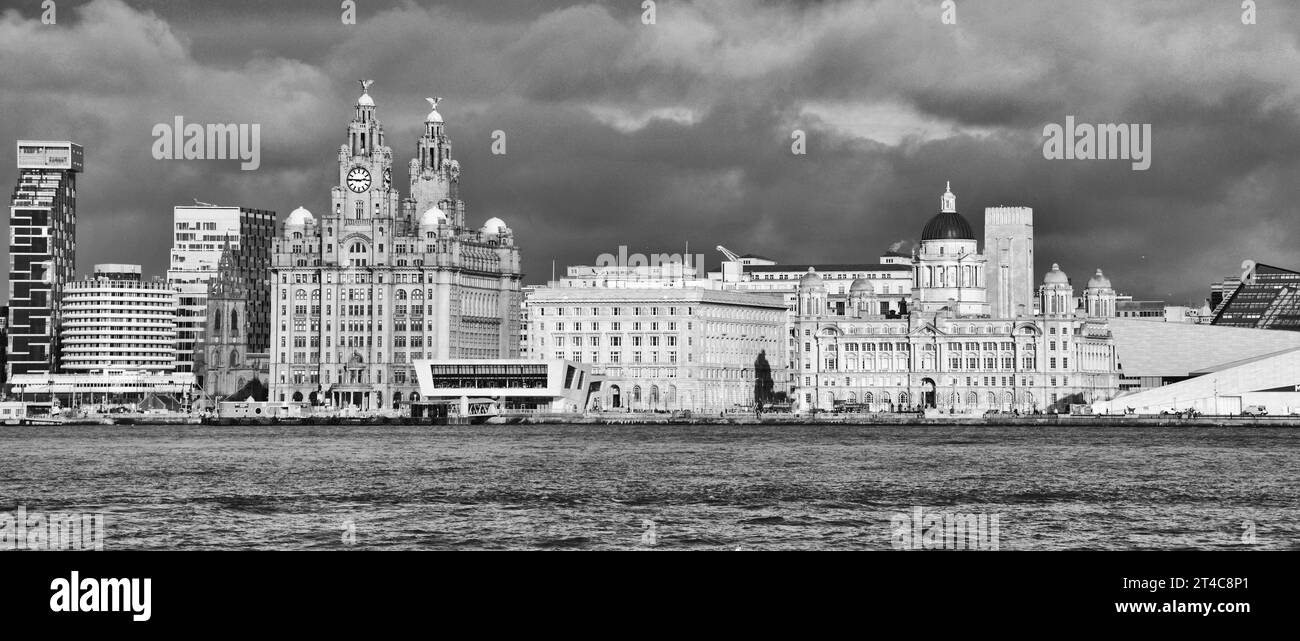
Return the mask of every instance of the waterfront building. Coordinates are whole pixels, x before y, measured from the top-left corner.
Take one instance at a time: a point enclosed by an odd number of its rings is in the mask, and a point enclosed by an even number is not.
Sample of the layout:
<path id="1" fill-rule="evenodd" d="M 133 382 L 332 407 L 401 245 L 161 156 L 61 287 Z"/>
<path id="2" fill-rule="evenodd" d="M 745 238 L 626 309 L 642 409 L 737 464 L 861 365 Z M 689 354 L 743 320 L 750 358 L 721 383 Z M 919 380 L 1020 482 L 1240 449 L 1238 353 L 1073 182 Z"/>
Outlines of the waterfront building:
<path id="1" fill-rule="evenodd" d="M 176 361 L 176 372 L 195 372 L 197 380 L 203 381 L 202 350 L 205 326 L 208 318 L 207 303 L 208 282 L 217 272 L 223 251 L 228 245 L 234 252 L 235 268 L 248 296 L 248 308 L 244 323 L 250 351 L 266 352 L 270 344 L 270 286 L 269 275 L 271 243 L 274 233 L 275 212 L 234 206 L 221 206 L 197 203 L 191 206 L 175 206 L 173 212 L 173 239 L 167 281 L 178 294 Z"/>
<path id="2" fill-rule="evenodd" d="M 171 373 L 175 368 L 177 293 L 162 279 L 142 281 L 140 264 L 96 264 L 89 278 L 67 283 L 61 305 L 63 319 L 59 332 L 62 354 L 60 372 L 67 374 L 103 374 L 115 372 Z"/>
<path id="3" fill-rule="evenodd" d="M 781 400 L 775 385 L 786 380 L 784 351 L 787 310 L 779 298 L 769 295 L 707 289 L 546 287 L 535 290 L 528 300 L 528 330 L 532 359 L 562 359 L 591 366 L 593 374 L 602 378 L 601 389 L 587 409 L 619 411 L 689 410 L 715 412 Z"/>
<path id="4" fill-rule="evenodd" d="M 362 411 L 405 408 L 420 397 L 413 363 L 424 358 L 517 358 L 519 349 L 520 259 L 513 232 L 500 218 L 490 218 L 477 229 L 466 225 L 466 206 L 459 196 L 460 169 L 434 98 L 409 165 L 409 195 L 401 199 L 392 174 L 393 155 L 366 81 L 337 157 L 337 183 L 332 187 L 330 209 L 319 217 L 300 207 L 288 216 L 273 246 L 271 401 L 325 403 L 337 408 L 354 407 Z"/>
<path id="5" fill-rule="evenodd" d="M 413 415 L 439 417 L 508 414 L 576 413 L 584 410 L 599 386 L 592 375 L 590 365 L 558 359 L 529 360 L 521 359 L 447 359 L 443 360 L 417 360 L 414 364 L 422 400 L 414 406 Z"/>
<path id="6" fill-rule="evenodd" d="M 831 305 L 834 298 L 818 270 L 810 268 L 800 279 L 790 348 L 795 408 L 801 411 L 853 410 L 878 411 L 923 408 L 946 412 L 1067 410 L 1069 405 L 1109 399 L 1118 392 L 1118 370 L 1106 312 L 1115 301 L 1108 281 L 1094 278 L 1084 296 L 1092 304 L 1081 309 L 1068 276 L 1056 265 L 1045 275 L 1038 293 L 1038 315 L 1031 313 L 1035 306 L 1015 303 L 1015 316 L 992 315 L 988 297 L 987 257 L 980 253 L 969 223 L 957 212 L 955 195 L 948 188 L 941 198 L 940 210 L 923 228 L 920 245 L 909 271 L 913 282 L 907 315 L 882 315 L 874 288 L 851 283 L 841 305 Z M 1007 261 L 1021 264 L 1020 257 L 1010 255 Z"/>
<path id="7" fill-rule="evenodd" d="M 18 179 L 11 201 L 9 220 L 9 299 L 6 374 L 55 372 L 58 368 L 58 326 L 60 318 L 59 304 L 65 285 L 75 276 L 76 175 L 84 169 L 84 151 L 80 145 L 66 141 L 41 141 L 19 140 L 17 144 Z"/>
<path id="8" fill-rule="evenodd" d="M 64 374 L 16 374 L 10 379 L 11 400 L 42 404 L 46 413 L 56 401 L 63 408 L 84 407 L 89 410 L 104 411 L 110 406 L 137 405 L 152 399 L 174 411 L 182 411 L 186 409 L 195 389 L 193 373 L 167 373 L 138 370 L 109 370 L 103 373 L 89 374 L 80 373 Z"/>
<path id="9" fill-rule="evenodd" d="M 1204 414 L 1231 415 L 1245 413 L 1275 415 L 1300 415 L 1300 339 L 1278 339 L 1279 335 L 1300 336 L 1292 333 L 1258 329 L 1186 324 L 1161 324 L 1126 321 L 1116 326 L 1120 354 L 1125 366 L 1124 394 L 1095 406 L 1096 412 L 1114 414 L 1155 414 L 1193 409 Z"/>
<path id="10" fill-rule="evenodd" d="M 1222 326 L 1296 331 L 1300 331 L 1300 272 L 1260 263 L 1256 263 L 1251 277 L 1240 283 L 1231 293 L 1226 295 L 1213 319 L 1212 324 Z"/>
<path id="11" fill-rule="evenodd" d="M 1189 323 L 1165 323 L 1135 318 L 1116 318 L 1109 324 L 1115 339 L 1115 348 L 1121 371 L 1120 392 L 1129 393 L 1152 389 L 1180 382 L 1220 365 L 1262 358 L 1278 352 L 1300 347 L 1300 334 L 1262 329 Z"/>

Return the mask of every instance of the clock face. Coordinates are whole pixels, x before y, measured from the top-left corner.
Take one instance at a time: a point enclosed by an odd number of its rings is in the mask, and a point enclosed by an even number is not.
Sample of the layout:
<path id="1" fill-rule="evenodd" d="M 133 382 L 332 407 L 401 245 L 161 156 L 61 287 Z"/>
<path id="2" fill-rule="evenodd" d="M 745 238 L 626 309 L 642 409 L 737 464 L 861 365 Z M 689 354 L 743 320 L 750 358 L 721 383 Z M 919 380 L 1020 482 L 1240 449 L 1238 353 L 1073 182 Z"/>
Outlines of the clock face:
<path id="1" fill-rule="evenodd" d="M 347 174 L 347 185 L 350 190 L 355 193 L 361 193 L 366 191 L 370 188 L 371 182 L 371 177 L 369 171 L 362 167 L 355 167 Z"/>

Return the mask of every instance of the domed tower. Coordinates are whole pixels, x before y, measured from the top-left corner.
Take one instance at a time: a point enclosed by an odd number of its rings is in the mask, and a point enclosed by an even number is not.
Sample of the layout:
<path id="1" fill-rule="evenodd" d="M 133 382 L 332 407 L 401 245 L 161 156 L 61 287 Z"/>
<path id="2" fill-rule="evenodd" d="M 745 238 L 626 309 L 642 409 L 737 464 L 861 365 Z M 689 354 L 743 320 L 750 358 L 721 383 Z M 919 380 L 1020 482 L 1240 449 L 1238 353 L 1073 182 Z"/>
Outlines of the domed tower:
<path id="1" fill-rule="evenodd" d="M 488 219 L 480 229 L 481 237 L 485 240 L 494 245 L 503 246 L 512 246 L 514 242 L 512 229 L 507 226 L 500 218 L 493 217 Z"/>
<path id="2" fill-rule="evenodd" d="M 1098 269 L 1094 277 L 1090 279 L 1084 294 L 1087 313 L 1089 317 L 1107 318 L 1116 316 L 1116 294 L 1112 287 L 1110 280 L 1103 274 L 1102 270 Z"/>
<path id="3" fill-rule="evenodd" d="M 419 237 L 425 239 L 431 239 L 437 236 L 440 228 L 449 224 L 449 219 L 446 213 L 436 207 L 430 207 L 421 216 L 418 222 L 418 227 Z"/>
<path id="4" fill-rule="evenodd" d="M 946 309 L 956 315 L 971 316 L 987 316 L 989 312 L 986 284 L 985 257 L 979 253 L 975 236 L 967 220 L 957 212 L 955 197 L 949 185 L 941 198 L 941 211 L 927 222 L 922 232 L 920 247 L 914 262 L 913 296 L 921 312 L 938 312 Z"/>
<path id="5" fill-rule="evenodd" d="M 1073 288 L 1067 274 L 1060 270 L 1059 264 L 1054 263 L 1051 270 L 1045 275 L 1040 292 L 1042 309 L 1044 316 L 1058 316 L 1073 315 L 1075 310 L 1073 302 Z"/>
<path id="6" fill-rule="evenodd" d="M 857 278 L 851 283 L 848 296 L 851 309 L 859 316 L 875 314 L 879 311 L 875 309 L 876 293 L 873 286 L 869 280 L 862 278 Z"/>
<path id="7" fill-rule="evenodd" d="M 286 238 L 293 239 L 301 239 L 314 232 L 314 228 L 316 224 L 315 218 L 310 211 L 305 208 L 300 206 L 290 213 L 284 224 L 284 231 Z"/>
<path id="8" fill-rule="evenodd" d="M 437 109 L 442 97 L 426 98 L 431 108 L 425 119 L 423 135 L 417 140 L 417 156 L 409 162 L 410 187 L 409 198 L 414 212 L 423 212 L 435 207 L 447 214 L 450 225 L 457 229 L 464 228 L 465 205 L 459 198 L 460 163 L 452 157 L 452 145 L 446 133 L 444 120 Z"/>
<path id="9" fill-rule="evenodd" d="M 392 149 L 386 145 L 383 127 L 377 117 L 376 101 L 368 93 L 373 81 L 361 80 L 362 92 L 355 104 L 353 117 L 347 128 L 347 142 L 340 146 L 337 161 L 337 182 L 331 189 L 331 208 L 323 217 L 325 230 L 338 232 L 334 238 L 325 238 L 322 242 L 327 246 L 345 233 L 357 231 L 376 238 L 378 228 L 391 228 L 391 221 L 399 213 L 400 197 L 392 182 Z M 383 259 L 376 253 L 367 259 L 372 263 L 379 262 Z M 334 260 L 336 256 L 325 256 L 324 260 Z"/>
<path id="10" fill-rule="evenodd" d="M 821 316 L 825 311 L 826 307 L 827 291 L 822 278 L 818 275 L 813 267 L 809 267 L 808 271 L 801 278 L 799 283 L 797 315 L 802 316 Z"/>

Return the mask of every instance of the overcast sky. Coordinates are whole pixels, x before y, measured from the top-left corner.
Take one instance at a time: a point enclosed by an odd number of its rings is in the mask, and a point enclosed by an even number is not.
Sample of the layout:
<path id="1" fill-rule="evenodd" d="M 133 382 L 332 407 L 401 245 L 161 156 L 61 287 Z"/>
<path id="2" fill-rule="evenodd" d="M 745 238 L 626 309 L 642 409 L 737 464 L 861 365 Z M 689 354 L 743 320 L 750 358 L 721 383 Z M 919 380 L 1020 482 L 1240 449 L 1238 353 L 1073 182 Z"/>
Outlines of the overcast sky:
<path id="1" fill-rule="evenodd" d="M 1300 145 L 1300 9 L 1291 0 L 1257 0 L 1256 25 L 1244 25 L 1237 0 L 1102 1 L 956 0 L 956 25 L 942 24 L 940 0 L 788 2 L 745 0 L 659 0 L 654 25 L 643 25 L 641 0 L 594 3 L 475 0 L 439 3 L 357 0 L 357 25 L 343 25 L 339 1 L 57 0 L 57 25 L 42 25 L 40 1 L 0 3 L 0 141 L 5 141 L 0 181 L 14 185 L 14 139 L 72 139 L 86 148 L 86 172 L 79 178 L 78 271 L 84 275 L 95 262 L 141 262 L 151 275 L 166 271 L 173 205 L 201 201 L 276 210 L 282 220 L 297 205 L 323 213 L 360 78 L 369 78 L 402 189 L 430 95 L 441 96 L 471 225 L 497 215 L 515 230 L 529 284 L 548 280 L 552 265 L 592 264 L 599 253 L 679 251 L 687 243 L 716 269 L 715 244 L 788 262 L 872 262 L 894 242 L 917 240 L 947 180 L 980 239 L 986 205 L 1034 207 L 1039 277 L 1057 261 L 1079 287 L 1101 266 L 1121 292 L 1181 302 L 1206 298 L 1209 281 L 1238 272 L 1243 258 L 1300 269 L 1297 210 Z M 157 161 L 151 156 L 152 127 L 180 116 L 197 123 L 261 123 L 261 169 L 241 172 L 238 161 Z M 1129 161 L 1044 160 L 1043 127 L 1071 115 L 1086 123 L 1150 123 L 1153 135 L 1152 168 L 1134 172 Z M 807 132 L 807 154 L 791 154 L 792 131 Z M 507 154 L 491 154 L 492 131 L 506 132 Z"/>

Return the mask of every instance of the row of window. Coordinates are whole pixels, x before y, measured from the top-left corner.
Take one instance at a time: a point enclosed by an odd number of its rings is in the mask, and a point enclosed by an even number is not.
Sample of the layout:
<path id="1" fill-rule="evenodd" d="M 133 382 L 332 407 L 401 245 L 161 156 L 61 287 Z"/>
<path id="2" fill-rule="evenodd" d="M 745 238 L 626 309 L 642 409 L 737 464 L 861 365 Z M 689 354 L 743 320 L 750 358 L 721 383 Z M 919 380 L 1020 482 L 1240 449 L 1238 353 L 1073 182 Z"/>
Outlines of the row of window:
<path id="1" fill-rule="evenodd" d="M 639 347 L 644 343 L 651 347 L 658 347 L 662 343 L 667 346 L 674 347 L 678 345 L 678 336 L 672 335 L 660 336 L 656 335 L 644 337 L 639 335 L 632 335 L 630 339 L 630 346 Z M 588 346 L 599 347 L 601 343 L 601 336 L 591 336 L 587 337 L 579 336 L 554 336 L 554 347 L 565 347 L 567 341 L 570 346 L 577 347 L 583 346 L 585 341 Z M 624 342 L 624 336 L 609 336 L 609 347 L 621 347 Z M 539 339 L 539 346 L 545 346 L 545 337 Z M 687 345 L 693 345 L 692 337 L 687 337 Z"/>
<path id="2" fill-rule="evenodd" d="M 623 353 L 618 351 L 608 352 L 602 361 L 600 352 L 596 351 L 589 352 L 589 360 L 584 361 L 583 352 L 576 350 L 568 352 L 567 358 L 574 362 L 606 363 L 615 364 L 623 363 Z M 631 354 L 631 363 L 665 363 L 673 366 L 678 363 L 677 351 L 669 351 L 664 354 L 664 360 L 660 361 L 660 352 L 649 352 L 647 360 L 642 351 L 634 350 Z M 566 359 L 566 352 L 557 349 L 554 353 L 556 359 Z M 686 362 L 693 362 L 693 355 L 688 353 Z"/>
<path id="3" fill-rule="evenodd" d="M 666 311 L 666 315 L 677 316 L 680 309 L 684 309 L 686 315 L 693 315 L 694 309 L 688 306 L 681 308 L 675 306 L 661 307 L 654 306 L 648 307 L 635 306 L 629 308 L 617 307 L 608 308 L 604 307 L 592 307 L 588 308 L 580 307 L 569 308 L 569 315 L 616 316 L 629 315 L 638 316 L 642 315 L 659 316 L 662 311 Z M 562 316 L 566 315 L 566 308 L 560 307 L 553 308 L 541 307 L 536 307 L 539 314 L 543 316 L 547 315 Z"/>
<path id="4" fill-rule="evenodd" d="M 1016 376 L 986 376 L 979 378 L 968 376 L 964 378 L 965 387 L 1010 387 L 1016 385 Z M 875 386 L 879 385 L 896 387 L 904 384 L 903 380 L 893 380 L 892 385 L 889 379 L 864 378 L 844 377 L 842 387 L 854 387 Z M 1043 379 L 1046 385 L 1052 387 L 1066 387 L 1070 385 L 1068 376 L 1057 377 L 1052 376 Z M 1032 387 L 1036 385 L 1038 380 L 1034 377 L 1027 377 L 1023 376 L 1019 378 L 1021 387 Z M 830 387 L 839 386 L 841 379 L 833 378 L 825 378 L 820 381 L 820 385 Z M 809 387 L 813 385 L 813 376 L 803 376 L 803 387 Z M 951 378 L 945 381 L 946 385 L 956 386 L 961 381 L 957 378 Z"/>

